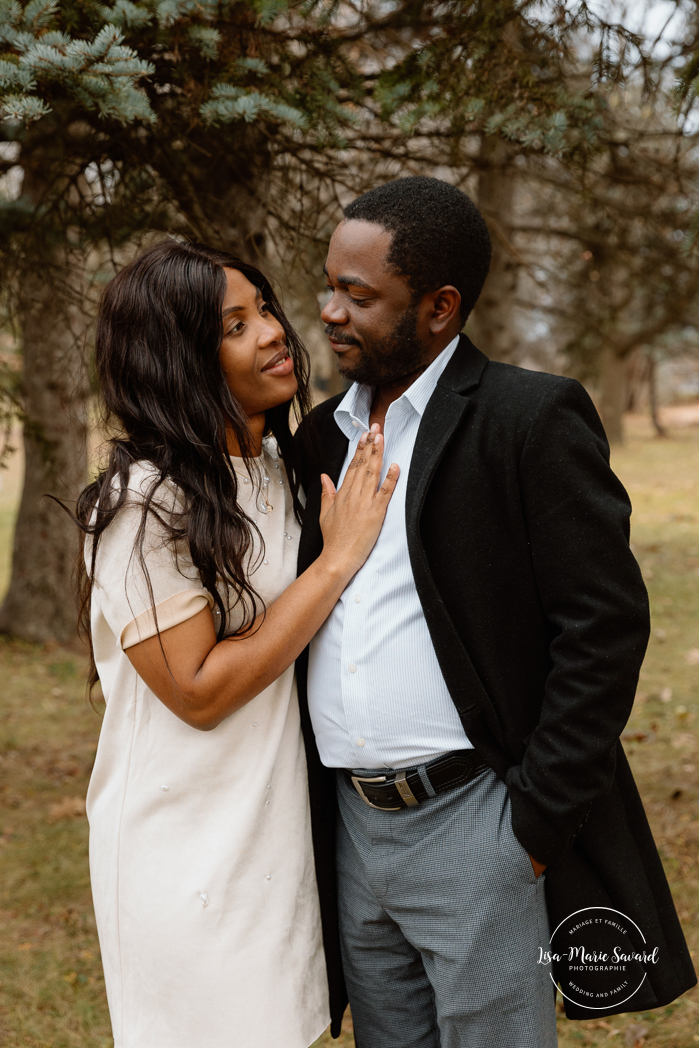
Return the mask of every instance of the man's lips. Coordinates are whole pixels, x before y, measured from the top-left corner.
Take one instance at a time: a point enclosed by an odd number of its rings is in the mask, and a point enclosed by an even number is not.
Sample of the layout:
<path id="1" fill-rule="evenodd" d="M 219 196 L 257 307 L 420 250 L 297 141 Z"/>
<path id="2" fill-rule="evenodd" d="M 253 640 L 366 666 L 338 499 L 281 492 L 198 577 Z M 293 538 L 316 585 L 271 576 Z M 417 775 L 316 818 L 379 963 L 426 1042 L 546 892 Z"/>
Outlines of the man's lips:
<path id="1" fill-rule="evenodd" d="M 294 369 L 293 361 L 289 354 L 288 347 L 284 347 L 281 351 L 274 355 L 268 363 L 261 369 L 265 373 L 270 373 L 279 376 L 284 376 L 290 374 Z"/>
<path id="2" fill-rule="evenodd" d="M 348 342 L 329 336 L 329 340 L 334 351 L 337 352 L 345 352 L 350 349 L 357 348 L 357 342 Z"/>

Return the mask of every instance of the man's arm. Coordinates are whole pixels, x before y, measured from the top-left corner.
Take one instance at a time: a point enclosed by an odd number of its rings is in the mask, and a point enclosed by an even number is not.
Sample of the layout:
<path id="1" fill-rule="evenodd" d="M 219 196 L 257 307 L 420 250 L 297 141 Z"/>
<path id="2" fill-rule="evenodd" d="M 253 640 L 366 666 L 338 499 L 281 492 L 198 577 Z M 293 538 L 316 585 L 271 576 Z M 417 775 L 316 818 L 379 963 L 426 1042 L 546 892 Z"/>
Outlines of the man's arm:
<path id="1" fill-rule="evenodd" d="M 520 463 L 520 481 L 535 573 L 544 612 L 550 624 L 552 668 L 547 680 L 540 721 L 531 737 L 522 763 L 507 772 L 514 832 L 527 851 L 543 865 L 562 860 L 595 801 L 611 789 L 615 768 L 615 747 L 632 708 L 639 673 L 650 630 L 647 596 L 640 571 L 628 545 L 630 504 L 624 488 L 609 467 L 608 448 L 599 417 L 587 393 L 577 382 L 558 382 L 529 430 Z"/>

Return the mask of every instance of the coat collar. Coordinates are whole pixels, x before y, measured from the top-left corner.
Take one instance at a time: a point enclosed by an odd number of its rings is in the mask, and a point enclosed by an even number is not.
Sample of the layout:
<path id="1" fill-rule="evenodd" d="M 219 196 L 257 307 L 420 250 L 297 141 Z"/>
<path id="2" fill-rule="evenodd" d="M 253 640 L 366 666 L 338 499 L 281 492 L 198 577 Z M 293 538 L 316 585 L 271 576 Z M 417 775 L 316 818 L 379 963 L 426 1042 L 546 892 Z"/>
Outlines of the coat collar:
<path id="1" fill-rule="evenodd" d="M 413 457 L 419 451 L 419 458 L 429 452 L 431 443 L 430 431 L 436 427 L 440 429 L 440 420 L 444 422 L 443 410 L 445 403 L 451 404 L 454 410 L 447 412 L 451 415 L 462 406 L 462 397 L 455 401 L 448 394 L 462 394 L 478 386 L 489 359 L 474 346 L 468 337 L 462 334 L 457 348 L 439 379 L 435 391 L 425 407 Z M 342 468 L 348 445 L 348 439 L 338 426 L 330 412 L 324 440 L 325 447 L 323 469 L 336 483 Z M 333 408 L 342 401 L 340 396 L 334 403 Z M 468 402 L 463 402 L 464 408 Z"/>
<path id="2" fill-rule="evenodd" d="M 485 368 L 488 363 L 488 359 L 481 351 L 477 349 L 466 335 L 462 334 L 457 348 L 437 384 L 455 392 L 463 393 L 479 385 Z"/>
<path id="3" fill-rule="evenodd" d="M 477 349 L 466 336 L 462 334 L 460 343 L 449 364 L 441 377 L 424 413 L 414 447 L 408 480 L 406 496 L 406 523 L 409 541 L 417 535 L 417 525 L 430 482 L 445 451 L 466 413 L 471 400 L 463 394 L 477 387 L 488 363 L 488 358 Z"/>

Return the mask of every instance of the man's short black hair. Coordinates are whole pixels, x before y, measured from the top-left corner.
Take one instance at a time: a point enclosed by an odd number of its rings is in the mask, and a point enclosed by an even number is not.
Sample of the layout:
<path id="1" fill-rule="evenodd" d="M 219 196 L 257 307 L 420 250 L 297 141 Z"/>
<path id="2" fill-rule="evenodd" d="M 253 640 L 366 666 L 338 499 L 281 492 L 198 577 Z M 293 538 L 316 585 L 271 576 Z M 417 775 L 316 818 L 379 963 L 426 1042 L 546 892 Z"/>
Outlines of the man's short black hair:
<path id="1" fill-rule="evenodd" d="M 461 320 L 465 321 L 478 299 L 489 269 L 491 254 L 491 242 L 486 224 L 479 210 L 467 195 L 449 183 L 432 177 L 417 176 L 398 179 L 379 186 L 361 195 L 344 209 L 344 219 L 374 222 L 393 235 L 387 262 L 407 278 L 416 298 L 445 285 L 453 285 L 461 294 Z"/>

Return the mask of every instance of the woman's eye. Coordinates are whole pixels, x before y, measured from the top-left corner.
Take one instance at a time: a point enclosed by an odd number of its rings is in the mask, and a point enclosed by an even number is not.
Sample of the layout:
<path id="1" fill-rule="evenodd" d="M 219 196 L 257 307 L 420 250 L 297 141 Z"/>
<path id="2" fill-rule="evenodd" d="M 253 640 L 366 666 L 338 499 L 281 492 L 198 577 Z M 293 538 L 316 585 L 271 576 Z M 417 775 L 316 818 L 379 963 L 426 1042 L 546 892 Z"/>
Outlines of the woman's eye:
<path id="1" fill-rule="evenodd" d="M 259 312 L 262 314 L 269 312 L 268 306 L 267 303 L 262 302 L 259 308 Z"/>
<path id="2" fill-rule="evenodd" d="M 227 336 L 238 334 L 243 328 L 243 323 L 239 321 L 234 324 L 229 328 L 227 332 Z"/>

